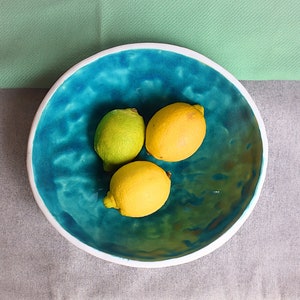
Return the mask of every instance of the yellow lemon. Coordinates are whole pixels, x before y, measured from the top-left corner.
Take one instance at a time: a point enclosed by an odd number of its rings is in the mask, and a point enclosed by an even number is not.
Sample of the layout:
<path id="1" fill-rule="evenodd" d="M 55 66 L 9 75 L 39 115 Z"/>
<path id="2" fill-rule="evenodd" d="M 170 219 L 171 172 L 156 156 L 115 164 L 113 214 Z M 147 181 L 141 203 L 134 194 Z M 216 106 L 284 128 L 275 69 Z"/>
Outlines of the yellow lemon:
<path id="1" fill-rule="evenodd" d="M 133 160 L 138 154 L 143 146 L 145 137 L 145 124 L 142 116 L 139 115 L 137 110 L 132 108 L 126 109 L 116 109 L 109 112 L 100 120 L 95 133 L 94 142 L 94 149 L 103 161 L 103 166 L 105 171 L 111 171 L 115 169 L 119 166 Z"/>
<path id="2" fill-rule="evenodd" d="M 118 169 L 113 175 L 110 182 L 110 189 L 104 199 L 104 205 L 108 208 L 113 208 L 118 209 L 121 214 L 130 217 L 143 217 L 153 213 L 162 207 L 167 200 L 170 192 L 171 185 L 171 181 L 167 173 L 160 166 L 148 161 L 136 161 L 127 164 Z"/>
<path id="3" fill-rule="evenodd" d="M 206 122 L 204 116 L 204 108 L 198 104 L 193 105 L 182 102 L 177 102 L 166 106 L 156 112 L 149 122 L 146 129 L 146 142 L 145 142 L 147 151 L 156 158 L 162 160 L 172 162 L 183 160 L 189 157 L 196 152 L 203 142 L 206 132 Z"/>

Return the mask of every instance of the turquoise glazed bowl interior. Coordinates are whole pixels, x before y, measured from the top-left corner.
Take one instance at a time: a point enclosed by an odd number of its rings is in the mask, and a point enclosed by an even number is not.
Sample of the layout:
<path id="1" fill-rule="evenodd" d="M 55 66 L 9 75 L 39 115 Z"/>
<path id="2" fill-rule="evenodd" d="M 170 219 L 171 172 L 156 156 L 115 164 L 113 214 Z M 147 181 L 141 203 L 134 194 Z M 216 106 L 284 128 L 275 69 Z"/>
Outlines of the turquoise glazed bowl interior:
<path id="1" fill-rule="evenodd" d="M 63 75 L 50 90 L 43 101 L 34 119 L 29 139 L 27 164 L 30 182 L 36 201 L 47 218 L 63 236 L 80 248 L 96 256 L 112 262 L 135 267 L 163 267 L 189 262 L 213 251 L 233 236 L 252 211 L 257 201 L 265 177 L 267 161 L 267 140 L 263 122 L 253 101 L 245 89 L 231 74 L 215 63 L 203 56 L 185 48 L 163 44 L 131 44 L 110 49 L 99 53 L 76 65 Z M 153 161 L 172 174 L 172 185 L 169 199 L 161 209 L 152 215 L 141 218 L 130 218 L 120 215 L 117 210 L 104 208 L 103 199 L 109 188 L 111 174 L 103 171 L 102 162 L 93 149 L 93 140 L 96 127 L 101 118 L 111 109 L 135 107 L 147 123 L 153 114 L 162 107 L 177 101 L 204 105 L 207 130 L 205 139 L 199 150 L 191 157 L 181 162 L 171 163 L 156 160 L 143 149 L 136 159 Z"/>

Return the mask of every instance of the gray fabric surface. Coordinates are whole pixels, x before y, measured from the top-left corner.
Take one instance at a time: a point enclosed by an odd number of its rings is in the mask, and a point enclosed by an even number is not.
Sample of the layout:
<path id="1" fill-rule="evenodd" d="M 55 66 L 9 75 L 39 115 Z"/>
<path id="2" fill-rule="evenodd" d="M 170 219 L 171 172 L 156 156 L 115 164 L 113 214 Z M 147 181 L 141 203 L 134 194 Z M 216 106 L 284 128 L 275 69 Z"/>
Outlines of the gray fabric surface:
<path id="1" fill-rule="evenodd" d="M 45 218 L 35 202 L 28 183 L 25 160 L 28 135 L 32 119 L 47 90 L 29 89 L 0 90 L 0 276 L 0 299 L 167 299 L 300 299 L 300 220 L 299 216 L 300 182 L 300 81 L 245 81 L 242 82 L 251 94 L 259 109 L 265 122 L 269 143 L 269 165 L 266 179 L 259 201 L 252 214 L 236 235 L 220 248 L 209 255 L 188 264 L 160 269 L 138 269 L 122 266 L 107 262 L 90 255 L 75 247 L 60 235 Z"/>

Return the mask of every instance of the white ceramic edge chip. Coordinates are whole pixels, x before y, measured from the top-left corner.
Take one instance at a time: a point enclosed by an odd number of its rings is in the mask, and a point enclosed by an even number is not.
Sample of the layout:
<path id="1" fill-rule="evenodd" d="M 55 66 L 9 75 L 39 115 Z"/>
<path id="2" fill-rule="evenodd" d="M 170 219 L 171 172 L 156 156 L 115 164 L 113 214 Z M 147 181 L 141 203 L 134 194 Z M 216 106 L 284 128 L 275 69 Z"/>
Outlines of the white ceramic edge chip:
<path id="1" fill-rule="evenodd" d="M 76 246 L 86 252 L 110 262 L 132 267 L 149 268 L 158 268 L 178 265 L 189 262 L 204 256 L 212 252 L 221 246 L 231 238 L 236 233 L 252 212 L 259 198 L 265 178 L 266 174 L 268 159 L 268 144 L 265 126 L 258 109 L 251 97 L 242 84 L 231 74 L 221 66 L 204 56 L 192 50 L 185 48 L 168 44 L 156 43 L 137 43 L 119 46 L 102 51 L 80 62 L 72 67 L 59 78 L 46 95 L 38 109 L 34 118 L 29 136 L 27 152 L 27 167 L 29 180 L 33 193 L 35 199 L 38 205 L 46 217 L 59 233 Z M 247 208 L 237 222 L 228 229 L 223 235 L 207 246 L 193 253 L 181 257 L 159 261 L 152 262 L 132 260 L 111 255 L 95 249 L 83 243 L 69 233 L 60 225 L 49 211 L 43 201 L 36 187 L 34 179 L 32 163 L 32 151 L 33 141 L 38 123 L 44 109 L 54 93 L 63 82 L 79 69 L 98 59 L 107 55 L 122 51 L 130 50 L 133 49 L 153 49 L 164 50 L 177 53 L 186 56 L 190 57 L 207 65 L 219 72 L 233 84 L 247 100 L 257 120 L 261 134 L 263 150 L 262 164 L 261 168 L 260 177 L 256 187 L 255 193 Z"/>

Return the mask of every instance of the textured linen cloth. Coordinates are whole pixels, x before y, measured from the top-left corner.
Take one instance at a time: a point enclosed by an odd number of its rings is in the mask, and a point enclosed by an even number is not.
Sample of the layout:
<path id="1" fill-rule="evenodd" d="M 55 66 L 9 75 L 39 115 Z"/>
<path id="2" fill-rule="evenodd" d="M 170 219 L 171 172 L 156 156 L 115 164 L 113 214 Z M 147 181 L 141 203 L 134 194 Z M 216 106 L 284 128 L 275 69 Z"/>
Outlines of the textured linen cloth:
<path id="1" fill-rule="evenodd" d="M 265 122 L 269 145 L 269 161 L 266 179 L 258 202 L 253 212 L 234 237 L 213 253 L 187 264 L 160 269 L 139 269 L 122 266 L 104 261 L 82 251 L 62 237 L 46 219 L 35 202 L 28 182 L 26 168 L 26 149 L 29 130 L 35 113 L 47 90 L 35 89 L 20 89 L 0 90 L 0 280 L 0 300 L 83 300 L 111 300 L 152 299 L 221 300 L 300 300 L 300 262 L 299 258 L 300 240 L 300 210 L 299 206 L 300 150 L 300 81 L 242 81 L 244 85 L 252 96 Z"/>
<path id="2" fill-rule="evenodd" d="M 300 2 L 296 0 L 256 0 L 250 1 L 240 0 L 183 0 L 88 0 L 83 1 L 75 0 L 56 1 L 46 0 L 16 0 L 12 1 L 0 0 L 0 87 L 49 87 L 70 67 L 83 59 L 104 49 L 121 44 L 141 42 L 157 42 L 174 44 L 192 49 L 203 54 L 218 63 L 240 80 L 291 79 L 300 80 Z"/>

